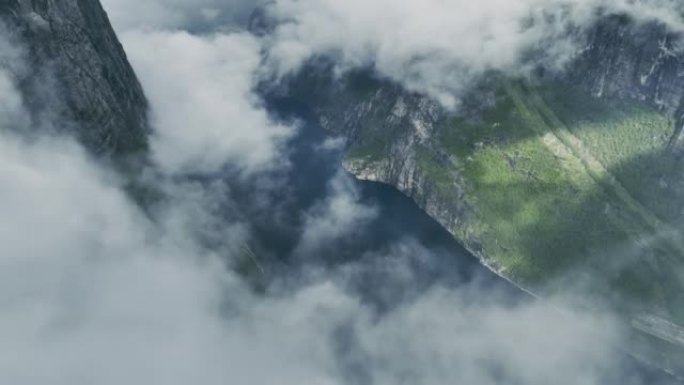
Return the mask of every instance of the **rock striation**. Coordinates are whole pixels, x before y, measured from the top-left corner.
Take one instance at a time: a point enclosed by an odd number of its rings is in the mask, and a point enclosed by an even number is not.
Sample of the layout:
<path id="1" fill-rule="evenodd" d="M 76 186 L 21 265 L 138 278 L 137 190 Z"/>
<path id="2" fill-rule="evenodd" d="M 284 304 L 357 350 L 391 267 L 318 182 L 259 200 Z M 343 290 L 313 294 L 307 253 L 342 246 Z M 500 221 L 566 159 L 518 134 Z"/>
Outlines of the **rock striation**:
<path id="1" fill-rule="evenodd" d="M 147 117 L 148 105 L 142 89 L 104 10 L 98 0 L 1 0 L 0 5 L 0 17 L 10 38 L 26 50 L 26 69 L 17 75 L 24 98 L 36 126 L 49 122 L 59 121 L 57 129 L 75 134 L 88 150 L 99 156 L 122 158 L 146 152 L 149 129 Z"/>

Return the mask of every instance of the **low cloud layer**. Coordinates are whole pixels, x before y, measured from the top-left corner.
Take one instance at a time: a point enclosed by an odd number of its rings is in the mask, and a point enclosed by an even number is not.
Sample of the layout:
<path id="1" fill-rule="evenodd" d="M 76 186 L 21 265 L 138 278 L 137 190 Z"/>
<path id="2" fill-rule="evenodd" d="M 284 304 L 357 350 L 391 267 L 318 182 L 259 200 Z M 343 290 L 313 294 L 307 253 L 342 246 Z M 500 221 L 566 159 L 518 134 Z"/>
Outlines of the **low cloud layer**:
<path id="1" fill-rule="evenodd" d="M 158 164 L 172 173 L 207 172 L 217 171 L 229 163 L 234 166 L 249 172 L 274 166 L 274 162 L 279 153 L 279 148 L 292 132 L 291 128 L 271 122 L 253 91 L 261 59 L 261 44 L 247 33 L 221 34 L 204 37 L 197 36 L 181 31 L 144 31 L 134 30 L 121 35 L 132 63 L 140 78 L 152 106 L 152 123 L 156 129 L 152 141 L 154 156 Z"/>
<path id="2" fill-rule="evenodd" d="M 600 18 L 608 14 L 626 14 L 640 22 L 659 22 L 676 32 L 684 32 L 684 7 L 679 0 L 486 0 L 475 3 L 465 0 L 442 1 L 438 0 L 415 1 L 411 0 L 353 0 L 341 2 L 332 0 L 277 0 L 256 2 L 240 0 L 202 0 L 199 4 L 185 0 L 158 0 L 147 3 L 142 11 L 131 14 L 128 0 L 104 0 L 118 30 L 182 29 L 200 33 L 235 32 L 245 25 L 252 11 L 259 6 L 267 10 L 275 29 L 265 42 L 269 60 L 269 70 L 281 75 L 297 72 L 307 60 L 320 56 L 333 57 L 341 72 L 353 68 L 373 68 L 381 75 L 397 82 L 414 91 L 426 93 L 442 102 L 446 106 L 454 106 L 462 92 L 486 72 L 493 70 L 515 75 L 526 75 L 537 66 L 542 65 L 551 70 L 562 70 L 586 45 L 582 34 Z"/>
<path id="3" fill-rule="evenodd" d="M 333 56 L 342 70 L 357 67 L 373 67 L 379 74 L 402 84 L 411 90 L 427 93 L 448 106 L 454 106 L 458 95 L 487 71 L 495 70 L 514 75 L 525 75 L 538 64 L 553 70 L 561 70 L 584 46 L 581 32 L 587 29 L 602 15 L 609 13 L 626 13 L 642 21 L 661 21 L 676 30 L 684 31 L 681 2 L 668 0 L 640 1 L 618 0 L 485 0 L 474 3 L 467 0 L 444 1 L 440 0 L 415 1 L 411 0 L 352 0 L 343 2 L 332 0 L 276 0 L 269 9 L 277 24 L 270 53 L 278 71 L 286 73 L 297 69 L 307 60 L 318 55 Z"/>
<path id="4" fill-rule="evenodd" d="M 3 134 L 0 138 L 1 159 L 0 183 L 4 186 L 0 195 L 0 241 L 4 244 L 1 258 L 0 333 L 4 348 L 0 358 L 1 382 L 20 384 L 85 384 L 89 383 L 112 384 L 188 383 L 200 373 L 207 373 L 215 379 L 218 368 L 212 364 L 216 335 L 220 333 L 222 324 L 219 312 L 221 281 L 231 278 L 221 276 L 222 266 L 208 256 L 200 260 L 196 249 L 179 236 L 147 221 L 110 177 L 95 167 L 74 142 L 67 140 L 48 140 L 31 143 Z"/>
<path id="5" fill-rule="evenodd" d="M 599 384 L 618 364 L 610 346 L 618 340 L 610 318 L 558 309 L 556 304 L 534 303 L 506 307 L 498 302 L 467 295 L 467 289 L 446 289 L 437 287 L 382 317 L 346 289 L 345 278 L 317 278 L 301 286 L 266 295 L 255 295 L 241 280 L 225 269 L 219 258 L 196 244 L 190 233 L 180 233 L 172 220 L 149 221 L 117 186 L 116 179 L 98 169 L 75 144 L 67 139 L 31 142 L 3 134 L 0 138 L 0 182 L 5 187 L 0 195 L 0 213 L 4 219 L 0 224 L 0 240 L 3 244 L 0 301 L 0 338 L 3 342 L 0 364 L 1 382 L 30 385 L 48 382 L 52 384 L 183 384 L 200 381 L 206 384 L 348 384 L 444 383 L 497 384 L 502 377 L 528 384 Z M 401 255 L 387 256 L 397 267 L 404 263 Z M 176 205 L 182 215 L 190 212 Z"/>

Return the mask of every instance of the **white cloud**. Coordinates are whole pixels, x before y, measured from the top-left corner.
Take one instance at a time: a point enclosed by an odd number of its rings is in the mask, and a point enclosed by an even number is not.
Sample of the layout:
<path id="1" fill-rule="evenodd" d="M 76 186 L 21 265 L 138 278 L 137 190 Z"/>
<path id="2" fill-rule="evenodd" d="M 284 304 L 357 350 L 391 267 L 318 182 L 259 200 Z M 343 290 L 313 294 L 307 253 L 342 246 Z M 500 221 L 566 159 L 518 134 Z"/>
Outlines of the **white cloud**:
<path id="1" fill-rule="evenodd" d="M 673 10 L 682 5 L 677 2 L 669 0 L 640 1 L 616 0 L 484 0 L 475 2 L 467 0 L 350 0 L 346 1 L 326 0 L 276 0 L 270 8 L 272 14 L 280 23 L 277 28 L 270 53 L 278 71 L 284 73 L 296 70 L 308 59 L 317 55 L 329 55 L 334 57 L 341 68 L 372 66 L 381 74 L 402 84 L 412 90 L 428 93 L 449 107 L 454 105 L 456 96 L 487 70 L 496 70 L 515 75 L 526 74 L 534 65 L 542 63 L 550 68 L 559 69 L 583 47 L 573 30 L 586 28 L 594 22 L 599 9 L 627 12 L 642 20 L 657 19 L 679 28 L 684 24 Z"/>
<path id="2" fill-rule="evenodd" d="M 272 122 L 254 92 L 261 66 L 262 41 L 239 29 L 260 2 L 237 0 L 155 0 L 142 2 L 131 0 L 104 0 L 103 4 L 108 12 L 150 102 L 154 136 L 150 139 L 155 162 L 167 173 L 214 173 L 228 166 L 247 173 L 283 166 L 280 150 L 282 145 L 294 133 L 291 128 Z"/>
<path id="3" fill-rule="evenodd" d="M 122 189 L 115 174 L 101 169 L 73 139 L 48 137 L 29 139 L 19 136 L 28 120 L 12 73 L 3 69 L 21 67 L 21 62 L 14 60 L 0 71 L 3 86 L 0 101 L 8 125 L 17 131 L 9 131 L 3 122 L 0 134 L 0 267 L 0 339 L 4 342 L 0 357 L 0 382 L 16 384 L 116 384 L 187 383 L 204 374 L 217 383 L 226 378 L 225 366 L 215 364 L 222 337 L 223 318 L 220 313 L 223 289 L 235 278 L 223 273 L 223 264 L 199 246 L 192 233 L 182 231 L 204 222 L 203 213 L 193 213 L 182 199 L 174 198 L 176 202 L 155 221 L 143 214 Z M 233 283 L 235 295 L 242 286 Z M 178 216 L 186 223 L 180 227 Z"/>
<path id="4" fill-rule="evenodd" d="M 372 373 L 373 383 L 380 384 L 412 383 L 433 384 L 460 383 L 479 384 L 519 383 L 524 384 L 601 384 L 603 375 L 616 363 L 611 361 L 614 356 L 609 349 L 613 336 L 612 324 L 609 320 L 555 309 L 551 304 L 537 303 L 512 308 L 469 302 L 451 291 L 438 289 L 420 298 L 416 303 L 405 307 L 368 330 L 362 331 L 359 341 L 367 349 L 371 360 L 376 361 L 378 370 Z M 590 341 L 597 341 L 595 350 L 586 348 Z"/>
<path id="5" fill-rule="evenodd" d="M 57 384 L 76 383 L 186 383 L 197 370 L 213 370 L 210 340 L 214 341 L 221 326 L 218 306 L 221 271 L 221 264 L 193 258 L 194 248 L 175 239 L 154 237 L 153 225 L 132 205 L 113 179 L 99 171 L 77 145 L 67 140 L 43 140 L 32 143 L 4 134 L 0 138 L 0 185 L 0 241 L 3 245 L 0 255 L 0 336 L 4 347 L 0 356 L 0 377 L 3 383 L 26 384 L 48 382 Z"/>
<path id="6" fill-rule="evenodd" d="M 183 204 L 171 204 L 177 214 L 162 215 L 163 220 L 152 222 L 133 205 L 117 185 L 116 179 L 98 169 L 71 140 L 29 142 L 4 134 L 0 136 L 0 204 L 0 338 L 4 342 L 0 358 L 0 382 L 19 385 L 50 384 L 185 384 L 199 381 L 205 384 L 327 384 L 366 383 L 380 385 L 402 383 L 441 384 L 445 383 L 494 384 L 511 379 L 527 384 L 603 384 L 602 378 L 616 368 L 616 356 L 611 349 L 619 340 L 616 326 L 605 316 L 566 309 L 561 304 L 534 302 L 509 307 L 481 295 L 473 297 L 468 288 L 452 289 L 435 288 L 381 317 L 344 287 L 349 275 L 331 281 L 323 277 L 290 289 L 273 290 L 264 296 L 255 295 L 211 253 L 197 244 L 190 226 L 177 226 L 179 218 L 197 218 L 198 213 Z"/>
<path id="7" fill-rule="evenodd" d="M 328 193 L 324 201 L 315 206 L 306 214 L 304 227 L 296 253 L 307 255 L 319 251 L 335 240 L 360 230 L 378 214 L 376 208 L 359 203 L 360 195 L 352 183 L 350 176 L 340 170 L 337 175 L 329 182 Z"/>
<path id="8" fill-rule="evenodd" d="M 227 164 L 249 171 L 255 171 L 277 165 L 280 147 L 292 132 L 290 128 L 272 122 L 253 92 L 259 69 L 261 47 L 258 40 L 245 33 L 221 34 L 206 36 L 198 36 L 183 32 L 153 31 L 133 31 L 122 34 L 122 39 L 132 63 L 140 78 L 152 106 L 152 121 L 155 131 L 151 142 L 155 160 L 167 171 L 174 173 L 218 171 Z"/>

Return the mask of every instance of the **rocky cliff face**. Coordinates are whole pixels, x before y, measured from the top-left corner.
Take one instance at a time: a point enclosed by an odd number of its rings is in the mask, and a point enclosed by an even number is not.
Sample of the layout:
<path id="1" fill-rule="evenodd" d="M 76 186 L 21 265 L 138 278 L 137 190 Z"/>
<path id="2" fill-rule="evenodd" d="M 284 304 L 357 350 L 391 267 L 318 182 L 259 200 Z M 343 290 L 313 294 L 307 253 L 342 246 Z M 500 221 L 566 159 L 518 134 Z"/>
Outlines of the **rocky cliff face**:
<path id="1" fill-rule="evenodd" d="M 624 17 L 614 16 L 601 22 L 590 31 L 588 38 L 589 43 L 579 59 L 570 68 L 569 76 L 572 81 L 580 83 L 598 97 L 610 97 L 629 98 L 650 104 L 669 116 L 673 116 L 677 121 L 676 129 L 671 141 L 671 146 L 680 147 L 682 143 L 682 128 L 684 128 L 684 42 L 679 34 L 668 32 L 664 26 L 653 24 L 640 25 L 636 26 Z"/>
<path id="2" fill-rule="evenodd" d="M 45 121 L 57 121 L 60 129 L 76 135 L 90 151 L 98 155 L 113 156 L 119 159 L 144 152 L 147 146 L 148 125 L 147 120 L 147 103 L 141 87 L 111 26 L 105 12 L 97 0 L 1 0 L 0 5 L 0 17 L 12 39 L 27 50 L 27 70 L 18 75 L 25 101 L 32 114 L 35 126 L 39 126 Z"/>

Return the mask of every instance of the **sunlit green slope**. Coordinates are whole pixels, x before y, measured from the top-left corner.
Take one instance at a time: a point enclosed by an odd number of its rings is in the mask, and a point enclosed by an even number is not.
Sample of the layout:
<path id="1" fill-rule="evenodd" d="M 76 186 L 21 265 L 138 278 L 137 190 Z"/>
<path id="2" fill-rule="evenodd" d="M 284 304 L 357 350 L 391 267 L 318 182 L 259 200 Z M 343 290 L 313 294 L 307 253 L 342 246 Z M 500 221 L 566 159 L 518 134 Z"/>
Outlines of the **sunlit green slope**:
<path id="1" fill-rule="evenodd" d="M 515 81 L 499 81 L 491 92 L 496 101 L 475 116 L 454 118 L 440 124 L 430 139 L 416 145 L 417 168 L 430 182 L 441 202 L 465 202 L 469 210 L 450 228 L 456 237 L 508 277 L 530 288 L 551 291 L 567 284 L 592 292 L 628 313 L 654 312 L 684 322 L 684 283 L 681 275 L 684 264 L 684 243 L 679 235 L 684 213 L 684 167 L 667 145 L 675 123 L 654 109 L 633 102 L 600 100 L 565 84 L 528 85 Z M 372 129 L 350 149 L 349 158 L 358 162 L 380 162 L 387 153 L 388 143 L 396 134 Z"/>

